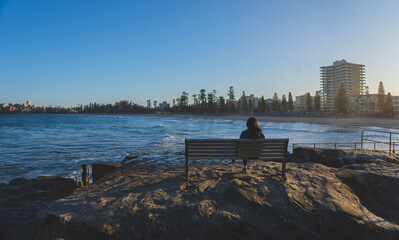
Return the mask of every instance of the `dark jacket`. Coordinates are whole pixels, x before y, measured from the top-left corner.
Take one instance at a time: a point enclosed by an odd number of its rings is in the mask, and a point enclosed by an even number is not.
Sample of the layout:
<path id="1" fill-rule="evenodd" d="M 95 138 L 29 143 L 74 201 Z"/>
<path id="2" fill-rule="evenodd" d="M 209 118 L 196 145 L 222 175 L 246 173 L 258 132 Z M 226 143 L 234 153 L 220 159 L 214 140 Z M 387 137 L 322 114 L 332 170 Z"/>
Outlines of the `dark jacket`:
<path id="1" fill-rule="evenodd" d="M 265 139 L 265 134 L 262 132 L 264 131 L 260 131 L 256 129 L 252 131 L 250 129 L 246 129 L 248 130 L 243 131 L 240 136 L 240 139 Z"/>

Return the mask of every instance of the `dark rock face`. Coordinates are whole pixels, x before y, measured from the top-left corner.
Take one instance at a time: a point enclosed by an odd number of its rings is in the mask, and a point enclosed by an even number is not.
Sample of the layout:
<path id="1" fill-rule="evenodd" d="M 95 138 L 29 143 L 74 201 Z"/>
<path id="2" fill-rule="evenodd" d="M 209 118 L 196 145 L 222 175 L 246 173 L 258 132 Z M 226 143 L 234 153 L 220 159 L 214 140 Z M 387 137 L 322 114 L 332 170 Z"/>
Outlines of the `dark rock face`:
<path id="1" fill-rule="evenodd" d="M 399 166 L 396 158 L 377 153 L 336 151 L 325 153 L 318 149 L 311 162 L 295 159 L 287 164 L 286 180 L 281 178 L 281 163 L 252 161 L 246 174 L 241 172 L 241 163 L 223 163 L 191 164 L 190 170 L 191 174 L 190 182 L 184 182 L 184 169 L 177 167 L 151 169 L 129 164 L 110 172 L 95 184 L 75 190 L 73 194 L 55 202 L 47 209 L 43 210 L 38 226 L 39 239 L 203 239 L 399 239 L 399 178 Z M 343 159 L 346 164 L 335 165 L 330 153 Z"/>
<path id="2" fill-rule="evenodd" d="M 118 164 L 109 162 L 98 162 L 92 164 L 92 176 L 93 182 L 97 182 L 99 180 L 106 174 L 120 167 L 121 165 L 122 164 Z"/>
<path id="3" fill-rule="evenodd" d="M 76 183 L 72 179 L 68 179 L 60 177 L 37 177 L 39 178 L 32 179 L 18 178 L 10 181 L 9 184 L 0 184 L 0 239 L 35 239 L 35 226 L 34 224 L 38 216 L 38 212 L 48 207 L 49 203 L 57 199 L 62 198 L 72 193 L 77 187 Z"/>

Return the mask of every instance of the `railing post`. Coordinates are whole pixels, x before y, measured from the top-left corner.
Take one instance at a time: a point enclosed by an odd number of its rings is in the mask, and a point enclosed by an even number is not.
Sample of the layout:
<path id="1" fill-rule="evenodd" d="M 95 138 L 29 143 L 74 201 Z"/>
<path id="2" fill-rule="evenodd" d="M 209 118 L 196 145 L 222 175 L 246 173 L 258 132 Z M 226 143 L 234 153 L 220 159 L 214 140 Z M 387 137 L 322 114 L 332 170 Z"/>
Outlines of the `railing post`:
<path id="1" fill-rule="evenodd" d="M 316 148 L 316 143 L 314 143 L 314 148 Z"/>
<path id="2" fill-rule="evenodd" d="M 189 175 L 189 169 L 188 156 L 188 152 L 187 152 L 188 150 L 187 141 L 185 141 L 185 174 L 186 180 L 188 183 Z"/>
<path id="3" fill-rule="evenodd" d="M 376 149 L 376 142 L 374 140 L 374 152 Z"/>
<path id="4" fill-rule="evenodd" d="M 365 130 L 362 130 L 361 135 L 361 148 L 363 151 L 363 135 Z"/>
<path id="5" fill-rule="evenodd" d="M 357 150 L 357 145 L 358 144 L 354 143 L 354 150 Z"/>
<path id="6" fill-rule="evenodd" d="M 393 151 L 391 152 L 395 153 L 395 142 L 391 143 L 393 144 Z"/>
<path id="7" fill-rule="evenodd" d="M 285 150 L 284 157 L 282 161 L 282 176 L 285 181 L 286 178 L 286 174 L 285 176 L 286 168 L 286 160 L 287 154 L 288 140 L 285 145 Z"/>
<path id="8" fill-rule="evenodd" d="M 83 186 L 86 186 L 87 184 L 87 166 L 86 164 L 82 164 L 82 182 Z"/>
<path id="9" fill-rule="evenodd" d="M 337 143 L 334 143 L 334 149 L 337 149 Z"/>
<path id="10" fill-rule="evenodd" d="M 389 155 L 391 155 L 391 151 L 392 137 L 392 133 L 390 133 L 389 147 Z"/>

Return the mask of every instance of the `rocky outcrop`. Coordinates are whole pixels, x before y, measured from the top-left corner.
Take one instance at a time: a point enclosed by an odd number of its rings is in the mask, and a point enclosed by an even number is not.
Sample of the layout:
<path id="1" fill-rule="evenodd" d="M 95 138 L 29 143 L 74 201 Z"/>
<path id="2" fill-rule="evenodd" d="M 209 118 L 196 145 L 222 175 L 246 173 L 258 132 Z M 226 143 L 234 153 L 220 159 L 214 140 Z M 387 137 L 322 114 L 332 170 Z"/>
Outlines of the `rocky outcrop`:
<path id="1" fill-rule="evenodd" d="M 320 163 L 327 166 L 339 168 L 340 167 L 351 164 L 372 163 L 384 161 L 385 162 L 399 164 L 398 158 L 394 155 L 390 156 L 387 152 L 382 151 L 360 150 L 329 149 L 310 148 L 304 147 L 299 147 L 294 149 L 292 161 L 297 162 L 311 162 Z"/>
<path id="2" fill-rule="evenodd" d="M 43 210 L 37 229 L 40 239 L 225 239 L 398 239 L 399 235 L 399 168 L 397 158 L 378 153 L 371 155 L 367 152 L 329 152 L 325 155 L 322 150 L 315 150 L 318 154 L 306 161 L 294 158 L 287 165 L 286 180 L 281 178 L 281 163 L 273 162 L 250 162 L 248 173 L 241 173 L 241 163 L 225 163 L 217 162 L 201 164 L 192 163 L 190 169 L 191 174 L 189 183 L 184 180 L 184 171 L 182 167 L 148 168 L 135 164 L 127 164 L 107 174 L 95 184 L 75 190 L 73 194 L 52 203 L 48 209 Z M 344 162 L 335 165 L 330 154 L 341 157 Z M 324 161 L 323 156 L 329 159 Z"/>
<path id="3" fill-rule="evenodd" d="M 39 178 L 32 179 L 18 178 L 10 181 L 9 184 L 0 184 L 0 239 L 34 239 L 35 234 L 35 223 L 41 210 L 48 208 L 49 203 L 55 200 L 71 194 L 77 187 L 76 183 L 72 179 L 68 179 L 60 177 L 37 177 Z"/>

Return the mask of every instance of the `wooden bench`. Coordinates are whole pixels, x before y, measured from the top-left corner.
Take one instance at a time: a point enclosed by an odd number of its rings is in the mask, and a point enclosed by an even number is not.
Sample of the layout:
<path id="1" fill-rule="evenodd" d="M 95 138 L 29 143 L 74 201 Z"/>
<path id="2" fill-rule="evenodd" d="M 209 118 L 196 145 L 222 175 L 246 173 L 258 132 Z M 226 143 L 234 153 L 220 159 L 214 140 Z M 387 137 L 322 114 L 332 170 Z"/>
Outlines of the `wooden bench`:
<path id="1" fill-rule="evenodd" d="M 282 175 L 285 179 L 285 167 L 288 143 L 290 139 L 259 139 L 255 140 L 241 139 L 185 139 L 185 161 L 186 181 L 189 177 L 189 160 L 213 160 L 211 159 L 230 160 L 244 159 L 277 160 L 282 162 Z"/>

